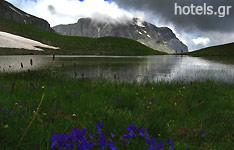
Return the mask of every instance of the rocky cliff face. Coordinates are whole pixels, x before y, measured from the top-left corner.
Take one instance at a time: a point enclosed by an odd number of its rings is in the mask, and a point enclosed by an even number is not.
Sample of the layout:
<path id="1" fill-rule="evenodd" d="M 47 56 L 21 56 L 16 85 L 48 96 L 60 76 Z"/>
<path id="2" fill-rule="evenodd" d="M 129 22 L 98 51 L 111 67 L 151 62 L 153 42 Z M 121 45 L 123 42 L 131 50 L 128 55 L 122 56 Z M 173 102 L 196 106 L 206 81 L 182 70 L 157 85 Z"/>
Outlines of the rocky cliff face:
<path id="1" fill-rule="evenodd" d="M 41 29 L 43 29 L 51 32 L 55 32 L 50 26 L 48 22 L 47 21 L 40 18 L 38 18 L 29 14 L 28 14 L 17 8 L 11 4 L 7 2 L 4 0 L 0 0 L 0 16 L 1 16 L 8 19 L 13 20 L 18 22 L 32 25 Z"/>
<path id="2" fill-rule="evenodd" d="M 169 28 L 165 27 L 159 28 L 154 25 L 147 22 L 143 22 L 136 18 L 124 24 L 117 24 L 98 22 L 92 19 L 88 18 L 80 18 L 77 23 L 73 24 L 65 25 L 59 25 L 52 28 L 58 33 L 63 35 L 74 36 L 97 37 L 112 36 L 123 37 L 135 40 L 153 49 L 158 50 L 169 53 L 179 53 L 188 52 L 188 50 L 187 46 L 183 44 Z"/>

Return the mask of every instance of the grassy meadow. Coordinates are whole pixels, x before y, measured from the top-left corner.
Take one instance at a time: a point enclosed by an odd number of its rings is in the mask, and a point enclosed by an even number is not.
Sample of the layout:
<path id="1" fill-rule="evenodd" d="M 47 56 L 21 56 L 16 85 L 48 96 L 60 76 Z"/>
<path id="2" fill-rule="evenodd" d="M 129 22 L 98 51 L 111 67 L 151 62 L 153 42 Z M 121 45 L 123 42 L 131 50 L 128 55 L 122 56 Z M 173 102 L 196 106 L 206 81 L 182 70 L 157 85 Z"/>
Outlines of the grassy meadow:
<path id="1" fill-rule="evenodd" d="M 221 56 L 222 60 L 224 58 L 228 59 L 233 58 L 234 54 L 234 43 L 231 43 L 227 44 L 221 45 L 210 47 L 209 47 L 199 50 L 187 53 L 185 54 L 187 55 L 203 57 L 215 57 L 220 58 Z"/>
<path id="2" fill-rule="evenodd" d="M 45 150 L 51 148 L 51 138 L 54 133 L 62 134 L 69 133 L 76 127 L 79 129 L 86 128 L 89 133 L 97 133 L 96 125 L 99 120 L 105 126 L 102 130 L 107 139 L 111 139 L 115 142 L 115 147 L 120 150 L 147 150 L 148 146 L 144 139 L 140 137 L 132 138 L 127 145 L 121 142 L 121 137 L 126 133 L 129 125 L 135 125 L 138 127 L 142 127 L 147 130 L 150 137 L 154 137 L 156 142 L 164 141 L 165 150 L 170 150 L 166 140 L 173 140 L 175 150 L 230 150 L 234 145 L 234 84 L 215 83 L 210 81 L 205 82 L 177 83 L 129 83 L 114 80 L 94 79 L 75 79 L 62 77 L 47 70 L 42 71 L 35 71 L 20 73 L 15 73 L 1 74 L 0 81 L 0 149 L 7 150 L 17 149 L 24 150 Z M 101 149 L 98 145 L 98 140 L 94 138 L 94 149 Z M 30 126 L 28 125 L 34 116 L 34 119 Z M 39 109 L 37 109 L 40 102 L 42 102 Z M 28 128 L 27 132 L 24 131 Z M 114 133 L 113 137 L 110 136 Z"/>

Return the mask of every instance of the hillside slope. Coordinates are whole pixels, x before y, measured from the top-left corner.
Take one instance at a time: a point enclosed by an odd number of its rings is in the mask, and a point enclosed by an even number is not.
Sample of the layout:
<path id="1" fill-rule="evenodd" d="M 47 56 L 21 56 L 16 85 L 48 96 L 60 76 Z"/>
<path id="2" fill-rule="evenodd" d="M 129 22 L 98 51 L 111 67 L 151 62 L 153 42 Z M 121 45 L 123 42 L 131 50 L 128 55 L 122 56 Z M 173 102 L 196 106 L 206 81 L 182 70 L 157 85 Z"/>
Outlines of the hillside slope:
<path id="1" fill-rule="evenodd" d="M 0 16 L 1 16 L 8 19 L 13 20 L 17 22 L 18 22 L 31 25 L 51 32 L 55 32 L 50 26 L 50 25 L 46 20 L 36 17 L 32 15 L 28 14 L 25 12 L 19 9 L 10 3 L 5 1 L 6 0 L 0 0 Z"/>
<path id="2" fill-rule="evenodd" d="M 37 28 L 27 24 L 20 23 L 0 17 L 0 31 L 2 31 L 17 35 L 23 36 L 23 37 L 38 41 L 48 45 L 49 45 L 61 48 L 58 50 L 52 50 L 48 49 L 43 52 L 38 52 L 32 51 L 20 50 L 1 48 L 0 50 L 0 54 L 51 54 L 72 55 L 117 55 L 121 56 L 126 55 L 126 56 L 147 55 L 160 55 L 165 53 L 160 52 L 147 47 L 144 45 L 133 40 L 123 38 L 111 37 L 97 38 L 75 37 L 64 36 L 60 35 Z"/>
<path id="3" fill-rule="evenodd" d="M 193 52 L 187 53 L 188 55 L 197 56 L 221 56 L 230 57 L 234 57 L 234 43 L 230 43 L 228 44 L 220 45 L 206 48 L 198 50 Z"/>

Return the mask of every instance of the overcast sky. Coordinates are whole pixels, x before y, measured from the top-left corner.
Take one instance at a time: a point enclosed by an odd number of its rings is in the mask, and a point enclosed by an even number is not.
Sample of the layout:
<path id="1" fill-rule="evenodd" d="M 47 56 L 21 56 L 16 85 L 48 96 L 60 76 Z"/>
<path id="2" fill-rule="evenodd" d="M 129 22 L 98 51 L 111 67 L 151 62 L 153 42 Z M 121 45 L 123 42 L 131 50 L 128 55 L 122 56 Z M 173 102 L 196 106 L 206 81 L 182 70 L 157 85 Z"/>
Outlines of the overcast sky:
<path id="1" fill-rule="evenodd" d="M 227 43 L 234 42 L 234 7 L 234 0 L 6 0 L 9 2 L 30 14 L 37 16 L 46 20 L 53 26 L 60 24 L 68 24 L 77 22 L 78 19 L 84 17 L 89 17 L 97 19 L 101 21 L 112 21 L 120 23 L 124 23 L 125 21 L 135 17 L 145 20 L 159 27 L 163 26 L 167 26 L 172 29 L 179 39 L 187 45 L 190 51 L 193 50 L 209 46 Z M 192 3 L 195 6 L 203 6 L 205 2 L 207 6 L 213 6 L 213 10 L 217 12 L 219 7 L 221 6 L 230 6 L 229 11 L 229 15 L 226 14 L 223 18 L 218 15 L 175 15 L 175 3 L 182 8 L 185 6 L 191 6 Z M 220 8 L 220 12 L 226 12 L 227 14 L 227 7 L 225 7 L 225 11 L 224 8 Z"/>

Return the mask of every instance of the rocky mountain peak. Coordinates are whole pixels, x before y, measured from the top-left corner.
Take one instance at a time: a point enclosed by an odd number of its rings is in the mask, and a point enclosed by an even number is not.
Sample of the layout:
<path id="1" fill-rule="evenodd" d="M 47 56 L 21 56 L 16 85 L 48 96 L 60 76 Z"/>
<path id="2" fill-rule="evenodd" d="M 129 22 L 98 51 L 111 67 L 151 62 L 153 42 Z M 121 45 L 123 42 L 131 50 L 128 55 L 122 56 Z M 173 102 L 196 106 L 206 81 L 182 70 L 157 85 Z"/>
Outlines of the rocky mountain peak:
<path id="1" fill-rule="evenodd" d="M 141 20 L 137 18 L 133 18 L 132 20 L 128 22 L 123 24 L 117 23 L 116 24 L 105 22 L 99 22 L 93 19 L 89 18 L 80 18 L 77 23 L 73 24 L 65 25 L 60 25 L 53 27 L 54 30 L 60 34 L 64 35 L 73 36 L 98 37 L 112 36 L 117 37 L 122 37 L 132 39 L 142 43 L 143 44 L 153 49 L 169 53 L 176 53 L 187 52 L 188 50 L 187 46 L 182 43 L 176 36 L 172 31 L 172 30 L 166 27 L 161 27 L 159 28 L 152 24 Z"/>

